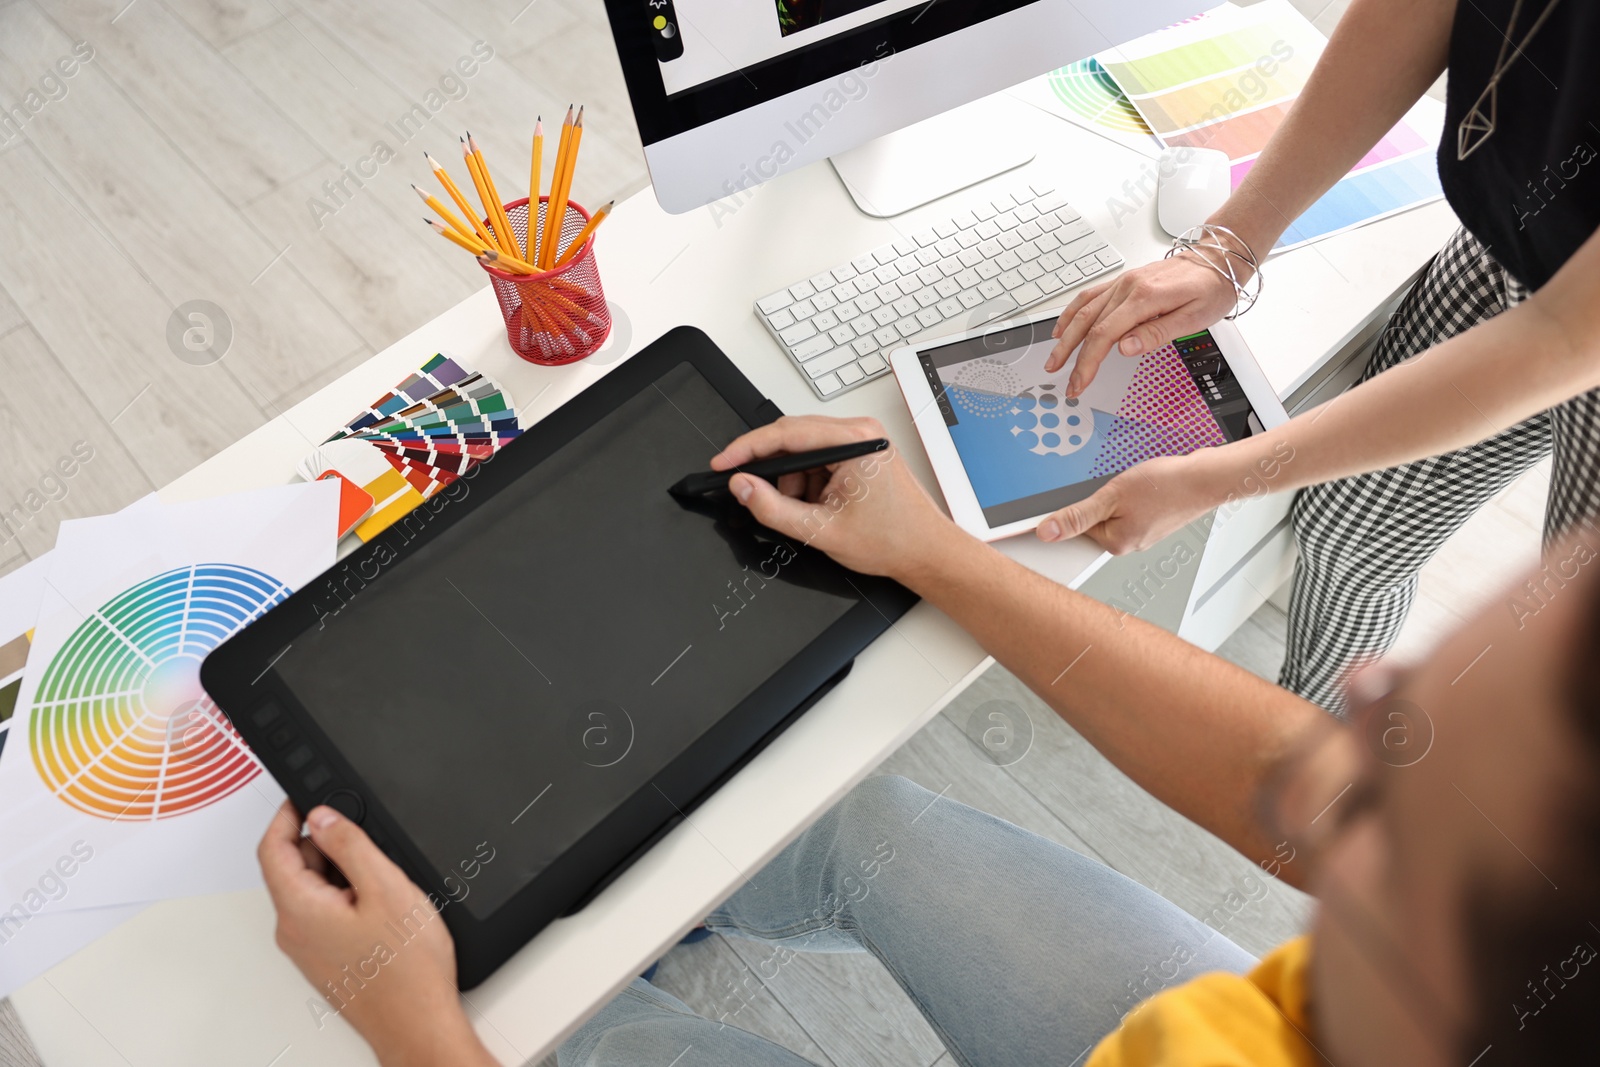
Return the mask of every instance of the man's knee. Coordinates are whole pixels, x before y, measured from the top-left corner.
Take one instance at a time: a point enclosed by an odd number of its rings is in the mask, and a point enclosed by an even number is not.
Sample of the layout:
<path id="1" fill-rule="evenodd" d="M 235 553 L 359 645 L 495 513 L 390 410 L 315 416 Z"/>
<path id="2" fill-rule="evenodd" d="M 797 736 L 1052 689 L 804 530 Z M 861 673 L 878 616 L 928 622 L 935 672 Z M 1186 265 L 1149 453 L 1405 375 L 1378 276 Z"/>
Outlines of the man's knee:
<path id="1" fill-rule="evenodd" d="M 866 779 L 856 786 L 840 803 L 841 829 L 870 831 L 879 828 L 905 825 L 928 805 L 935 795 L 908 779 L 895 775 L 880 775 Z"/>

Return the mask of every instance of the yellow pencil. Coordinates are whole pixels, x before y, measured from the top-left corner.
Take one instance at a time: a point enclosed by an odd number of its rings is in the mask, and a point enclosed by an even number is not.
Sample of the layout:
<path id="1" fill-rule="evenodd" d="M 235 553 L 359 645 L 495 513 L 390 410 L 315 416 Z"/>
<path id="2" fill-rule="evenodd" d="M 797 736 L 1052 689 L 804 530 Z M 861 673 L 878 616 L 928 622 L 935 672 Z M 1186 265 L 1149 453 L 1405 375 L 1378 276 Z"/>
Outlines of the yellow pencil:
<path id="1" fill-rule="evenodd" d="M 483 216 L 493 236 L 489 246 L 504 251 L 509 251 L 497 215 L 493 209 L 494 200 L 486 185 L 476 160 L 469 148 L 466 137 L 462 136 L 459 141 L 463 157 L 483 209 Z"/>
<path id="2" fill-rule="evenodd" d="M 491 198 L 489 209 L 491 216 L 497 220 L 496 229 L 504 233 L 508 252 L 514 257 L 518 251 L 514 231 L 483 154 L 475 139 L 468 131 L 467 136 L 468 144 Z"/>
<path id="3" fill-rule="evenodd" d="M 583 108 L 580 107 L 573 126 L 559 192 L 555 198 L 561 213 L 558 217 L 564 222 L 566 206 L 570 198 L 573 177 L 583 132 Z M 556 239 L 551 242 L 546 269 L 553 269 L 555 264 L 560 230 L 558 230 Z"/>
<path id="4" fill-rule="evenodd" d="M 542 229 L 540 256 L 534 261 L 542 267 L 547 267 L 552 260 L 553 246 L 559 241 L 564 222 L 564 201 L 558 200 L 562 178 L 570 152 L 573 130 L 574 107 L 570 104 L 568 112 L 564 119 L 559 139 L 551 187 L 545 212 L 545 220 Z"/>
<path id="5" fill-rule="evenodd" d="M 535 266 L 515 257 L 489 249 L 487 255 L 492 266 L 512 273 L 523 274 L 532 274 L 541 273 Z"/>
<path id="6" fill-rule="evenodd" d="M 465 237 L 472 237 L 474 232 L 470 229 L 436 198 L 413 184 L 413 189 L 430 209 L 434 210 L 453 230 Z"/>
<path id="7" fill-rule="evenodd" d="M 530 262 L 536 261 L 538 245 L 538 221 L 542 158 L 544 137 L 541 117 L 537 117 L 532 143 L 524 251 L 523 260 Z"/>
<path id="8" fill-rule="evenodd" d="M 478 220 L 475 213 L 447 172 L 432 156 L 424 151 L 425 158 L 433 170 L 436 177 L 458 207 L 471 223 L 474 230 L 483 242 L 491 247 L 495 244 L 489 232 Z"/>
<path id="9" fill-rule="evenodd" d="M 452 229 L 448 229 L 436 221 L 424 217 L 424 221 L 438 233 L 476 256 L 482 254 L 486 248 L 481 243 L 470 237 L 461 235 Z"/>
<path id="10" fill-rule="evenodd" d="M 561 267 L 575 256 L 598 227 L 601 222 L 608 216 L 614 205 L 612 200 L 595 212 L 588 222 L 557 259 L 553 269 Z"/>

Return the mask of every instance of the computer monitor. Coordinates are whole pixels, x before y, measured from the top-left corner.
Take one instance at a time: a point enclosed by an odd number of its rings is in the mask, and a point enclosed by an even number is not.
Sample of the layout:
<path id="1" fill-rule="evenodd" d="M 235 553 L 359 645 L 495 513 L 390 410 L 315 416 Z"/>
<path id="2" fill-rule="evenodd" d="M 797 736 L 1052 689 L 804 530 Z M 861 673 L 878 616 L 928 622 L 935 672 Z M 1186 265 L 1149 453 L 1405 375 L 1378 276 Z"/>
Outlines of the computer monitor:
<path id="1" fill-rule="evenodd" d="M 658 202 L 677 214 L 745 191 L 786 172 L 830 156 L 863 211 L 889 216 L 1032 158 L 1031 147 L 1007 138 L 994 111 L 973 103 L 1026 79 L 1186 18 L 1206 6 L 1199 0 L 605 0 Z M 971 103 L 937 127 L 874 145 L 872 140 Z"/>

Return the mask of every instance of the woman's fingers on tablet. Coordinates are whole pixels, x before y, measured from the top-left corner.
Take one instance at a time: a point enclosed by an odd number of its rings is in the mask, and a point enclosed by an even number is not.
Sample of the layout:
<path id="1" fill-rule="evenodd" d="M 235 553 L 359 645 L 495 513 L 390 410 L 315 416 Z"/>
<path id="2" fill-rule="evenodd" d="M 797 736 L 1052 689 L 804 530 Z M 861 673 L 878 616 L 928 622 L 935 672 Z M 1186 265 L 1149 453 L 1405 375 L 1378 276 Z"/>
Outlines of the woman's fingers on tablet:
<path id="1" fill-rule="evenodd" d="M 1046 361 L 1045 370 L 1052 373 L 1060 369 L 1082 341 L 1086 333 L 1112 298 L 1114 282 L 1093 287 L 1082 292 L 1064 309 L 1053 331 L 1057 341 Z"/>
<path id="2" fill-rule="evenodd" d="M 713 470 L 727 470 L 755 460 L 781 454 L 801 452 L 880 437 L 884 435 L 883 427 L 877 420 L 869 418 L 844 419 L 826 416 L 785 416 L 772 423 L 754 429 L 736 439 L 710 461 Z"/>

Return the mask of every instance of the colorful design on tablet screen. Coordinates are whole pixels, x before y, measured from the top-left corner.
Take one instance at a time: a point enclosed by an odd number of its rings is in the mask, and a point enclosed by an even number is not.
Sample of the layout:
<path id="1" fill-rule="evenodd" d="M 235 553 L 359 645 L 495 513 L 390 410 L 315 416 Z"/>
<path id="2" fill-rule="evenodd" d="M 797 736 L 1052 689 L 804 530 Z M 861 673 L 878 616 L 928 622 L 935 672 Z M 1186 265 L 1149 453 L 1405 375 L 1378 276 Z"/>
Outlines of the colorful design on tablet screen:
<path id="1" fill-rule="evenodd" d="M 153 821 L 200 809 L 231 794 L 259 774 L 261 767 L 237 733 L 200 687 L 199 666 L 206 654 L 271 606 L 287 598 L 291 591 L 279 580 L 249 567 L 216 563 L 179 568 L 148 579 L 116 595 L 83 620 L 48 663 L 33 698 L 28 747 L 43 783 L 66 803 L 90 815 L 113 820 Z"/>
<path id="2" fill-rule="evenodd" d="M 1139 365 L 1114 414 L 1118 417 L 1111 428 L 1091 470 L 1091 476 L 1100 477 L 1114 474 L 1157 456 L 1184 455 L 1203 447 L 1225 444 L 1226 440 L 1177 350 L 1170 343 L 1150 353 Z"/>

